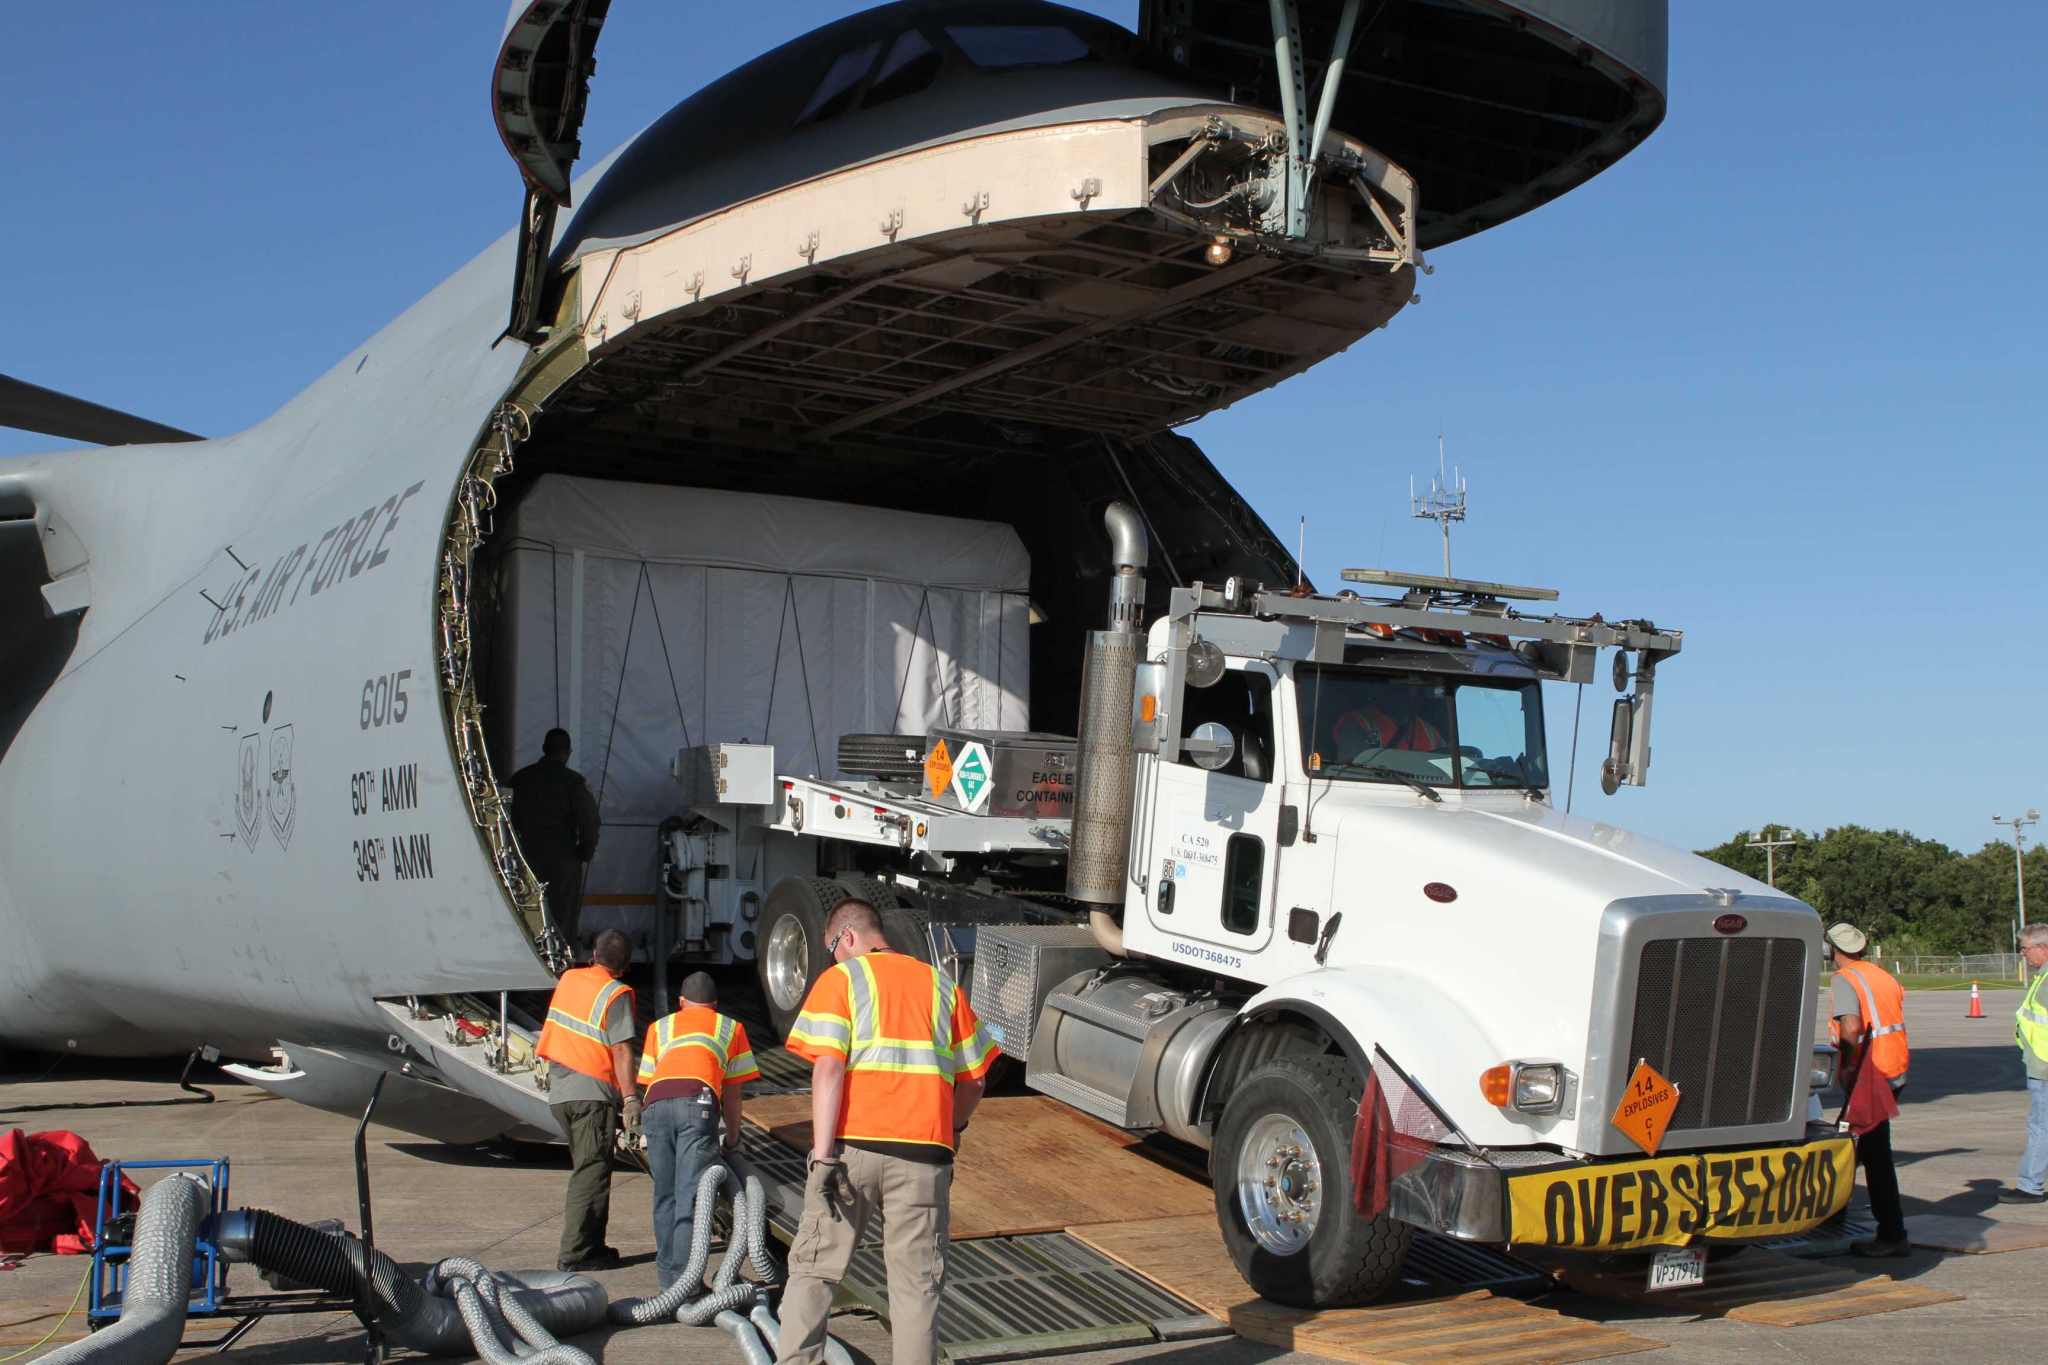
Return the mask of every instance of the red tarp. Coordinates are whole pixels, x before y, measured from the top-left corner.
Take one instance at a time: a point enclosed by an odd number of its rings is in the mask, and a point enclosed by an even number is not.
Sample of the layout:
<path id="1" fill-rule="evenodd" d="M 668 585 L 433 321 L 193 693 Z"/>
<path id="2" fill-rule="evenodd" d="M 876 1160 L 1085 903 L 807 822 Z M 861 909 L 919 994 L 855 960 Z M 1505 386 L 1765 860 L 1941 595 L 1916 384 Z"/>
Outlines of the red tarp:
<path id="1" fill-rule="evenodd" d="M 1852 1069 L 1844 1082 L 1848 1096 L 1841 1117 L 1854 1137 L 1859 1138 L 1898 1115 L 1899 1111 L 1891 1086 L 1874 1065 L 1869 1063 L 1867 1044 L 1848 1054 Z"/>
<path id="2" fill-rule="evenodd" d="M 56 1131 L 29 1135 L 16 1128 L 0 1136 L 0 1252 L 19 1253 L 51 1251 L 64 1256 L 91 1252 L 101 1163 L 85 1140 L 72 1132 Z M 124 1177 L 123 1184 L 130 1208 L 138 1188 Z"/>

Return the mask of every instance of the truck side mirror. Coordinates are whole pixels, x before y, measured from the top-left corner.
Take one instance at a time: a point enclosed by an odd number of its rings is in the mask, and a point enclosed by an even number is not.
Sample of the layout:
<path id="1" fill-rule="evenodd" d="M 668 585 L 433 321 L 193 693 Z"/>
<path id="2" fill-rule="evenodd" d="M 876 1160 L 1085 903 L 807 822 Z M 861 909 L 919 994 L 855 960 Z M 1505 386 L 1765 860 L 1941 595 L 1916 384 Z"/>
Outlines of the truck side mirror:
<path id="1" fill-rule="evenodd" d="M 1226 670 L 1226 659 L 1222 650 L 1212 642 L 1197 638 L 1190 643 L 1186 652 L 1185 677 L 1188 686 L 1198 689 L 1206 689 L 1221 680 Z"/>
<path id="2" fill-rule="evenodd" d="M 1612 795 L 1624 781 L 1628 780 L 1634 720 L 1634 708 L 1629 698 L 1623 697 L 1614 701 L 1611 722 L 1609 752 L 1601 767 L 1601 787 L 1604 794 Z"/>
<path id="3" fill-rule="evenodd" d="M 1182 745 L 1183 750 L 1195 765 L 1207 771 L 1216 771 L 1228 765 L 1235 755 L 1236 741 L 1233 733 L 1225 724 L 1212 721 L 1199 724 Z"/>

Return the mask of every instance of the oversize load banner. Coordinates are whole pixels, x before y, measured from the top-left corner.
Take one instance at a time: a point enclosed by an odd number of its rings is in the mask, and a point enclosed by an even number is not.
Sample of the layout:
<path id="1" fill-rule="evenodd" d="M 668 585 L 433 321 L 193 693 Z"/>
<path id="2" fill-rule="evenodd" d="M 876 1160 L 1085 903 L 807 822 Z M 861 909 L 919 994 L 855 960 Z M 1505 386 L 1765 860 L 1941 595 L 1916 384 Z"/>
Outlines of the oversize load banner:
<path id="1" fill-rule="evenodd" d="M 1743 1239 L 1805 1232 L 1843 1209 L 1855 1183 L 1853 1140 L 1840 1136 L 1801 1146 L 1669 1156 L 1509 1177 L 1510 1243 L 1602 1251 L 1687 1243 L 1697 1236 Z"/>

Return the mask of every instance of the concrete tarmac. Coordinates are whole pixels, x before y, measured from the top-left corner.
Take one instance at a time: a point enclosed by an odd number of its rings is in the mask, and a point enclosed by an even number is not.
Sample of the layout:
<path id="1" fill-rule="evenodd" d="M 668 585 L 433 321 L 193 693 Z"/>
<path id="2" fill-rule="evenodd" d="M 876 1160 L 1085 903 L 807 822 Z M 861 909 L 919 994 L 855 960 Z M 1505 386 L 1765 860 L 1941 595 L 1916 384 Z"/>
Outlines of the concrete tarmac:
<path id="1" fill-rule="evenodd" d="M 76 1130 L 105 1158 L 231 1157 L 233 1202 L 308 1221 L 332 1217 L 357 1226 L 350 1119 L 320 1113 L 236 1084 L 219 1085 L 213 1105 L 106 1106 L 176 1097 L 175 1068 L 64 1060 L 40 1080 L 36 1070 L 0 1078 L 0 1127 Z M 1916 1250 L 1910 1260 L 1876 1263 L 1893 1276 L 1964 1294 L 1964 1301 L 1798 1328 L 1771 1328 L 1555 1292 L 1540 1302 L 1669 1345 L 1642 1358 L 1710 1364 L 1775 1358 L 1974 1362 L 2039 1360 L 2047 1321 L 2048 1249 L 1976 1256 Z M 1908 1213 L 1984 1214 L 2003 1222 L 2048 1226 L 2048 1207 L 1996 1206 L 1995 1191 L 2012 1180 L 2024 1138 L 2026 1095 L 2010 1025 L 2018 991 L 1985 991 L 1985 1020 L 1965 1019 L 1966 993 L 1909 996 L 1912 1078 L 1893 1136 Z M 504 1269 L 553 1267 L 560 1227 L 563 1163 L 449 1148 L 373 1127 L 370 1148 L 377 1244 L 403 1263 L 461 1253 Z M 0 1357 L 20 1350 L 47 1332 L 79 1286 L 88 1258 L 37 1256 L 0 1275 Z M 351 1316 L 270 1318 L 236 1346 L 233 1358 L 269 1365 L 360 1360 L 362 1338 Z M 591 1333 L 577 1342 L 605 1365 L 738 1360 L 731 1340 L 720 1331 L 668 1326 Z M 614 1297 L 654 1292 L 650 1183 L 644 1174 L 621 1172 L 614 1180 L 610 1238 L 628 1264 L 599 1276 Z M 1232 1339 L 1063 1356 L 1074 1364 L 1142 1360 L 1161 1365 L 1243 1365 L 1316 1359 Z M 833 1328 L 862 1363 L 889 1360 L 888 1331 L 871 1317 L 841 1313 Z M 239 1293 L 261 1292 L 254 1273 L 239 1267 L 230 1283 Z M 77 1336 L 75 1316 L 47 1350 Z M 194 1324 L 190 1340 L 217 1335 L 213 1324 Z"/>

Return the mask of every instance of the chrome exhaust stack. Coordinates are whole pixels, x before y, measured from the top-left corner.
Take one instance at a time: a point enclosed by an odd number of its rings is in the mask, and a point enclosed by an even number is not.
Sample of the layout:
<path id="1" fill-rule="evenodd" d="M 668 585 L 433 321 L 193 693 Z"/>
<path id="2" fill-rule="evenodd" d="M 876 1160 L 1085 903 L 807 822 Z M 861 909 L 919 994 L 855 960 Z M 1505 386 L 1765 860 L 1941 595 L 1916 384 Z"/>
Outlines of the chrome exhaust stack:
<path id="1" fill-rule="evenodd" d="M 1150 542 L 1133 506 L 1117 500 L 1105 509 L 1105 524 L 1111 538 L 1113 566 L 1108 629 L 1089 632 L 1085 651 L 1078 722 L 1078 765 L 1066 892 L 1075 899 L 1099 905 L 1120 907 L 1125 901 L 1134 781 L 1132 706 L 1137 668 L 1142 659 L 1145 642 L 1142 625 Z M 1121 925 L 1114 913 L 1091 911 L 1091 928 L 1104 950 L 1119 956 L 1124 954 Z"/>

